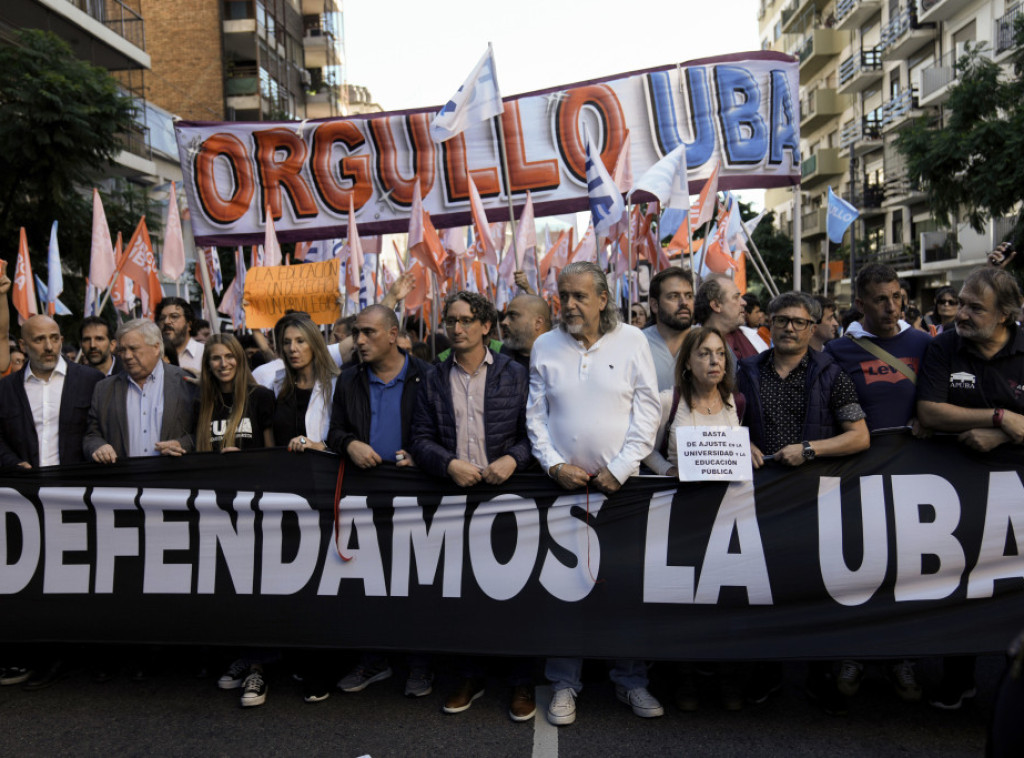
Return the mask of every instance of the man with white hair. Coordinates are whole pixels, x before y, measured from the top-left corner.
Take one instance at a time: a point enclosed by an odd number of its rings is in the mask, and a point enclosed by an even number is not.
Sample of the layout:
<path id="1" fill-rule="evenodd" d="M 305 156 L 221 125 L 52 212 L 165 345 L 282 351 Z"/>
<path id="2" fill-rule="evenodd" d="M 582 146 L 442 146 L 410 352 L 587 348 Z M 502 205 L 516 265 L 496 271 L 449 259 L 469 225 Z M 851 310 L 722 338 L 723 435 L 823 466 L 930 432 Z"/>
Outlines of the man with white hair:
<path id="1" fill-rule="evenodd" d="M 588 484 L 610 495 L 638 471 L 640 461 L 652 451 L 661 413 L 656 370 L 648 343 L 639 329 L 620 322 L 603 270 L 590 262 L 576 262 L 564 267 L 558 278 L 561 318 L 560 328 L 539 336 L 534 344 L 531 359 L 527 428 L 534 455 L 547 473 L 565 489 L 580 489 Z M 546 717 L 552 724 L 563 725 L 575 722 L 575 699 L 581 689 L 581 658 L 548 658 L 545 672 L 555 691 Z M 610 671 L 618 699 L 629 705 L 638 717 L 661 717 L 663 706 L 647 691 L 648 678 L 643 660 L 617 660 Z"/>
<path id="2" fill-rule="evenodd" d="M 100 463 L 113 463 L 122 458 L 162 455 L 180 456 L 194 449 L 196 386 L 188 381 L 184 370 L 163 362 L 163 339 L 160 328 L 152 322 L 144 319 L 136 319 L 123 324 L 116 336 L 118 349 L 125 366 L 125 372 L 107 378 L 96 384 L 89 413 L 88 427 L 83 446 L 86 457 Z"/>

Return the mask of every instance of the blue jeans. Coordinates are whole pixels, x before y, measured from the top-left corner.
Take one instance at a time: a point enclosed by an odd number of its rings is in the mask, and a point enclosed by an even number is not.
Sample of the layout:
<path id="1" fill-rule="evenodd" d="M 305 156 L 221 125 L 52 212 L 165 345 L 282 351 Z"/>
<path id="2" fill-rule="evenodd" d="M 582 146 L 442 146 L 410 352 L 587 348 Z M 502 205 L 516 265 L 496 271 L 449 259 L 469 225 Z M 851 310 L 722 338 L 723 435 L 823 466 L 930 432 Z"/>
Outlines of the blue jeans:
<path id="1" fill-rule="evenodd" d="M 578 658 L 547 658 L 545 666 L 545 675 L 552 685 L 554 691 L 571 688 L 578 694 L 582 690 L 581 673 L 584 659 Z M 623 659 L 610 662 L 609 676 L 614 683 L 630 690 L 639 687 L 646 687 L 648 683 L 647 668 L 643 661 Z"/>

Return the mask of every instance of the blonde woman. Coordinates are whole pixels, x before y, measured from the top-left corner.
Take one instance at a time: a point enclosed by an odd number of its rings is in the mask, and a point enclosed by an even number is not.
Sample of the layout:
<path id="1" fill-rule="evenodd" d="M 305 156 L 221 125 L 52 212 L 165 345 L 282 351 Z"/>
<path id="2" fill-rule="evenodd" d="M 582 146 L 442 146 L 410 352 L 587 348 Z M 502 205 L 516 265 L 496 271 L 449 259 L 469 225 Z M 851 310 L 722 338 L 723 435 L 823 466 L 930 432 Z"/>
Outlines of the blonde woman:
<path id="1" fill-rule="evenodd" d="M 278 393 L 273 425 L 274 437 L 278 444 L 285 444 L 290 451 L 300 453 L 309 450 L 326 450 L 325 442 L 329 429 L 333 395 L 339 371 L 316 325 L 306 315 L 290 314 L 283 319 L 281 353 L 284 363 L 284 376 Z"/>
<path id="2" fill-rule="evenodd" d="M 273 424 L 275 401 L 272 391 L 257 384 L 248 367 L 244 350 L 238 340 L 231 334 L 216 334 L 208 338 L 202 359 L 196 445 L 198 451 L 215 451 L 226 452 L 274 446 Z"/>

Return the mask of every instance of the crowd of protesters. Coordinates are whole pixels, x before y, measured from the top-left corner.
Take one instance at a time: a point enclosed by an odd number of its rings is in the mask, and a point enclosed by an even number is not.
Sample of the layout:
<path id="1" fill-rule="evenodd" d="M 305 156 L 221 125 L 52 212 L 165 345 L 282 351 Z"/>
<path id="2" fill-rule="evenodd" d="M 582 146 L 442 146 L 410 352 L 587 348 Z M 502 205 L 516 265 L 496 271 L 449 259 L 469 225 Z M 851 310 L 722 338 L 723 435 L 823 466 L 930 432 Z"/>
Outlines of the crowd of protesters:
<path id="1" fill-rule="evenodd" d="M 481 294 L 463 291 L 447 297 L 441 315 L 444 332 L 414 342 L 394 310 L 413 284 L 402 276 L 383 301 L 335 323 L 328 336 L 303 312 L 288 312 L 270 334 L 213 334 L 185 299 L 167 296 L 156 308 L 156 321 L 134 319 L 116 329 L 98 317 L 84 319 L 77 335 L 80 348 L 67 353 L 58 322 L 43 314 L 24 321 L 17 344 L 0 344 L 0 467 L 30 468 L 75 463 L 113 464 L 125 458 L 207 452 L 229 454 L 278 445 L 296 454 L 331 450 L 362 469 L 411 466 L 461 487 L 503 484 L 512 474 L 536 468 L 567 491 L 590 486 L 611 495 L 641 469 L 675 477 L 678 465 L 674 430 L 680 426 L 747 426 L 754 465 L 798 466 L 818 458 L 852 455 L 871 446 L 871 432 L 901 428 L 918 436 L 954 432 L 961 443 L 979 451 L 1024 443 L 1024 343 L 1021 290 L 1012 275 L 997 264 L 972 271 L 960 289 L 941 288 L 927 317 L 908 304 L 906 288 L 892 268 L 873 263 L 856 277 L 854 311 L 841 314 L 833 300 L 788 291 L 766 303 L 740 293 L 732 279 L 714 274 L 696 285 L 688 271 L 672 266 L 652 278 L 647 303 L 619 311 L 602 270 L 592 263 L 571 263 L 558 275 L 559 318 L 541 297 L 521 293 L 501 313 Z M 782 685 L 780 664 L 721 665 L 710 670 L 726 709 L 763 701 Z M 391 676 L 394 658 L 370 651 L 338 681 L 313 659 L 302 666 L 306 701 L 318 702 L 336 688 L 351 694 Z M 828 713 L 842 713 L 866 672 L 864 661 L 812 663 L 807 688 Z M 640 717 L 660 717 L 665 710 L 648 688 L 648 663 L 639 659 L 608 662 L 617 697 Z M 542 664 L 554 694 L 546 718 L 559 726 L 575 721 L 583 660 L 551 657 Z M 261 705 L 268 695 L 264 666 L 280 655 L 272 650 L 243 650 L 217 683 L 224 689 L 240 688 L 242 706 Z M 953 710 L 975 694 L 973 658 L 946 658 L 942 683 L 926 697 L 936 707 Z M 459 682 L 445 700 L 444 712 L 460 713 L 481 696 L 491 662 L 465 658 L 452 663 Z M 534 717 L 534 660 L 502 661 L 512 690 L 509 716 L 519 722 Z M 0 684 L 46 687 L 60 675 L 60 662 L 13 662 L 0 672 Z M 412 650 L 404 658 L 407 697 L 421 697 L 433 691 L 434 658 Z M 908 702 L 925 697 L 910 659 L 879 664 L 899 696 Z M 698 708 L 697 666 L 678 662 L 673 671 L 675 704 L 684 711 Z M 0 332 L 7 332 L 9 280 L 0 277 Z"/>

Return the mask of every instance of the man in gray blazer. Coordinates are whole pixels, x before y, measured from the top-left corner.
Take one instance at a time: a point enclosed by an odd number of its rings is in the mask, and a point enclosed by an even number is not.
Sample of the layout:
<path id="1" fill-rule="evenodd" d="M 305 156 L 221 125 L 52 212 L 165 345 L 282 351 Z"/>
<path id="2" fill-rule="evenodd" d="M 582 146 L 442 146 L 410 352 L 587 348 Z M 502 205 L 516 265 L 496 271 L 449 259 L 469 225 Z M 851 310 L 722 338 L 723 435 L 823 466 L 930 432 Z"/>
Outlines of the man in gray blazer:
<path id="1" fill-rule="evenodd" d="M 187 381 L 181 369 L 163 362 L 163 339 L 159 328 L 149 320 L 137 319 L 125 323 L 118 331 L 116 338 L 125 368 L 124 373 L 106 378 L 96 385 L 93 395 L 83 447 L 86 457 L 100 463 L 112 463 L 122 458 L 161 455 L 180 456 L 194 449 L 196 387 Z"/>

